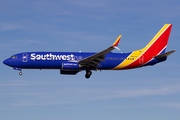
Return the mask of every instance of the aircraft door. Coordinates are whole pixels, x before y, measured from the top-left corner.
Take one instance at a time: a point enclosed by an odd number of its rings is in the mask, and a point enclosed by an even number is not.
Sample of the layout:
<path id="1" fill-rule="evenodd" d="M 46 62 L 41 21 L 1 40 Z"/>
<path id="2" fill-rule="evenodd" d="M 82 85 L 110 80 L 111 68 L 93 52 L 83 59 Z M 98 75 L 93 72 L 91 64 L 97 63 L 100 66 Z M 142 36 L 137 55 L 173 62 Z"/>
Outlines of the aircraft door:
<path id="1" fill-rule="evenodd" d="M 23 56 L 23 62 L 27 62 L 28 61 L 28 57 L 27 53 L 24 53 Z"/>
<path id="2" fill-rule="evenodd" d="M 144 63 L 144 56 L 142 55 L 139 60 L 139 63 L 142 64 Z"/>

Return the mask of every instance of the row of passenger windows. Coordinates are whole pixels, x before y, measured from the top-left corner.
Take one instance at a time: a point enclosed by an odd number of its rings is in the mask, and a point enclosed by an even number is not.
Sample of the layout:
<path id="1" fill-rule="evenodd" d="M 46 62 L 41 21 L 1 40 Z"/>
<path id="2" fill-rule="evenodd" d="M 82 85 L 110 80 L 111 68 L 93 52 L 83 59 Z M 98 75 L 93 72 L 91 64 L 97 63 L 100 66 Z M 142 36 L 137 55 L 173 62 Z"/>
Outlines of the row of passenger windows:
<path id="1" fill-rule="evenodd" d="M 126 60 L 124 59 L 129 60 L 134 60 L 134 58 L 123 58 L 109 57 L 104 58 L 107 60 Z M 74 57 L 73 58 L 73 59 L 78 60 L 78 59 L 81 60 L 86 58 L 88 57 L 76 56 Z M 16 58 L 18 56 L 13 56 L 10 58 Z M 45 58 L 47 58 L 46 56 Z M 53 57 L 52 56 L 52 58 L 53 58 Z"/>
<path id="2" fill-rule="evenodd" d="M 117 58 L 109 57 L 104 59 L 107 59 L 110 60 L 108 59 L 113 60 L 124 60 L 126 58 Z"/>
<path id="3" fill-rule="evenodd" d="M 108 59 L 113 60 L 126 60 L 124 59 L 129 60 L 134 60 L 134 58 L 119 58 L 118 58 L 109 57 L 104 59 L 106 59 L 110 60 Z"/>
<path id="4" fill-rule="evenodd" d="M 116 58 L 112 57 L 107 57 L 104 59 L 111 60 L 126 60 L 124 59 L 129 60 L 134 60 L 134 58 L 118 58 L 114 57 Z M 85 59 L 87 57 L 84 57 L 84 58 L 80 56 L 79 59 Z M 77 59 L 77 57 L 73 58 L 76 59 Z"/>
<path id="5" fill-rule="evenodd" d="M 118 58 L 114 57 L 116 58 L 112 57 L 107 57 L 104 59 L 113 60 L 126 60 L 124 59 L 129 60 L 134 60 L 134 58 Z M 86 58 L 88 57 L 84 57 L 78 56 L 80 57 L 75 56 L 74 59 L 77 60 L 77 59 L 81 60 Z"/>

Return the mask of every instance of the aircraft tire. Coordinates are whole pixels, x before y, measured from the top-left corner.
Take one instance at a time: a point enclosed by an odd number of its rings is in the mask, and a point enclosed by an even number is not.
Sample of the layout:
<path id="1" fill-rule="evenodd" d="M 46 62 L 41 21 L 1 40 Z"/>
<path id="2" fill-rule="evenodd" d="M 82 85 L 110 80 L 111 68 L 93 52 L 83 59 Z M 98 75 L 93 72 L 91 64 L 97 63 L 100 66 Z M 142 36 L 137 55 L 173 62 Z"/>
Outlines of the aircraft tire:
<path id="1" fill-rule="evenodd" d="M 21 76 L 23 74 L 20 70 L 19 75 Z"/>
<path id="2" fill-rule="evenodd" d="M 92 72 L 90 71 L 86 71 L 86 75 L 85 76 L 87 79 L 91 77 L 90 76 L 92 75 Z"/>

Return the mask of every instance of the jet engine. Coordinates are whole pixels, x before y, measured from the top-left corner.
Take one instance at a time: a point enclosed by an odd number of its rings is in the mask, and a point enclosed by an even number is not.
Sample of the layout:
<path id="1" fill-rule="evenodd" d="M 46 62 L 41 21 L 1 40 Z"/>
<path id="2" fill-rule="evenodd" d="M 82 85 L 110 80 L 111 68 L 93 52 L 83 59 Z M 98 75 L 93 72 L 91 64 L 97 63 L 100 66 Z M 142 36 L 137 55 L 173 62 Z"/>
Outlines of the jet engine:
<path id="1" fill-rule="evenodd" d="M 79 63 L 75 62 L 63 62 L 62 65 L 62 70 L 78 70 L 80 67 Z"/>

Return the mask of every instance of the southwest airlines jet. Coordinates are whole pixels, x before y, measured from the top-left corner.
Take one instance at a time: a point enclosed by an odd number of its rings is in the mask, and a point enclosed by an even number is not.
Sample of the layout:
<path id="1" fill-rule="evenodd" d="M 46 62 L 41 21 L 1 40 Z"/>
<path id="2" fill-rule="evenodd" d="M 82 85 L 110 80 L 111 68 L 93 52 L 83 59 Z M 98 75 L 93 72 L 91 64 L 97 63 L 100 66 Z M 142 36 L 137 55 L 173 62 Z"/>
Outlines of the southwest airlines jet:
<path id="1" fill-rule="evenodd" d="M 175 52 L 175 50 L 167 52 L 165 52 L 167 45 L 172 25 L 173 24 L 165 24 L 162 28 L 149 43 L 149 44 L 142 49 L 127 53 L 112 53 L 111 51 L 116 48 L 116 49 L 120 49 L 117 47 L 121 37 L 121 35 L 119 36 L 112 46 L 102 51 L 97 53 L 77 52 L 27 52 L 16 54 L 9 58 L 3 61 L 3 63 L 11 67 L 15 70 L 20 70 L 19 75 L 22 75 L 22 69 L 59 69 L 61 74 L 70 75 L 74 75 L 81 71 L 85 70 L 86 72 L 85 77 L 89 79 L 92 73 L 91 71 L 93 70 L 97 71 L 98 70 L 123 70 L 136 68 L 155 65 L 157 63 L 165 61 L 170 54 L 174 52 Z"/>

